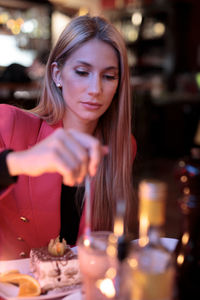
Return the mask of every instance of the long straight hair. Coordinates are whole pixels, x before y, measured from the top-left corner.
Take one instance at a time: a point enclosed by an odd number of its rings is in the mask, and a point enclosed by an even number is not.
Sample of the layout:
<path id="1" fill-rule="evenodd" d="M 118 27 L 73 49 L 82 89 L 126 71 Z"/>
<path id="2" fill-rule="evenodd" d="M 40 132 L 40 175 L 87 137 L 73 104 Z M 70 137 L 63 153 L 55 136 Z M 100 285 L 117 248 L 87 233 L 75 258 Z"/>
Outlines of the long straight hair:
<path id="1" fill-rule="evenodd" d="M 58 67 L 62 68 L 65 62 L 73 52 L 86 42 L 92 39 L 97 39 L 109 44 L 115 49 L 118 59 L 120 75 L 119 84 L 117 90 L 110 106 L 106 112 L 100 117 L 94 135 L 99 138 L 102 143 L 109 146 L 109 155 L 105 156 L 101 162 L 94 180 L 94 192 L 92 219 L 92 230 L 113 230 L 114 214 L 117 200 L 125 201 L 127 210 L 127 216 L 129 216 L 129 209 L 133 201 L 132 184 L 132 171 L 133 149 L 131 141 L 131 102 L 129 75 L 129 70 L 127 57 L 127 53 L 124 41 L 121 35 L 117 30 L 110 22 L 99 16 L 93 17 L 86 15 L 72 19 L 62 33 L 50 54 L 47 64 L 43 90 L 39 104 L 31 111 L 52 124 L 54 124 L 63 118 L 65 110 L 65 104 L 62 95 L 61 89 L 56 86 L 52 78 L 51 64 L 57 61 Z"/>

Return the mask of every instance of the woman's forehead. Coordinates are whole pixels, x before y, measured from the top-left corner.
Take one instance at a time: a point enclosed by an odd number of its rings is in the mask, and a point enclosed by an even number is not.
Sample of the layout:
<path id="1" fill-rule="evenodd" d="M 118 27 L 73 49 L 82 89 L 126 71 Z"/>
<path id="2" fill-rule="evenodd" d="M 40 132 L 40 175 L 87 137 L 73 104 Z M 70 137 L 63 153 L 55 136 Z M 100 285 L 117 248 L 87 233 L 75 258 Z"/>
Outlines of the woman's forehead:
<path id="1" fill-rule="evenodd" d="M 98 39 L 92 39 L 83 43 L 71 53 L 69 57 L 66 59 L 66 63 L 74 62 L 76 61 L 85 62 L 89 64 L 103 64 L 112 66 L 118 68 L 118 57 L 115 49 L 109 44 L 105 42 Z"/>

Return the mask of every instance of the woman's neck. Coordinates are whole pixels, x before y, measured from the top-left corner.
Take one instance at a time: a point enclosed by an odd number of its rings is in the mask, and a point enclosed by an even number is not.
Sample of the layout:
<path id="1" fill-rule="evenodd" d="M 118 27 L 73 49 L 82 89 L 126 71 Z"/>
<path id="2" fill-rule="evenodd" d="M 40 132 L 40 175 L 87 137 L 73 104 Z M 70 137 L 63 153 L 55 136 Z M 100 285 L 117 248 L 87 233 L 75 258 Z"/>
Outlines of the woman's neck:
<path id="1" fill-rule="evenodd" d="M 97 125 L 98 120 L 93 121 L 83 120 L 78 119 L 78 118 L 66 116 L 66 113 L 65 116 L 63 119 L 63 126 L 65 130 L 72 128 L 78 131 L 89 134 L 93 135 Z"/>

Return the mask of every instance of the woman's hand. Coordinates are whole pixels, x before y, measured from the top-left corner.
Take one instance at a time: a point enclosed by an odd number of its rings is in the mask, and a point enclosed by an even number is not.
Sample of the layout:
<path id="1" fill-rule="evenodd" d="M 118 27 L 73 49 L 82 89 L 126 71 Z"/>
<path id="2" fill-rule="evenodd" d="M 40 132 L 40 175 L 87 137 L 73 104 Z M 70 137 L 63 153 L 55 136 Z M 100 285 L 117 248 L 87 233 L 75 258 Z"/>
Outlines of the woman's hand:
<path id="1" fill-rule="evenodd" d="M 61 128 L 55 131 L 55 132 L 39 143 L 27 150 L 15 152 L 10 152 L 7 156 L 7 163 L 9 172 L 11 176 L 14 176 L 22 174 L 32 176 L 38 176 L 47 172 L 51 173 L 56 172 L 60 173 L 63 177 L 63 183 L 72 186 L 77 183 L 81 183 L 88 172 L 91 176 L 95 175 L 102 156 L 108 153 L 108 149 L 106 146 L 102 146 L 98 140 L 92 136 L 71 129 L 66 132 Z"/>

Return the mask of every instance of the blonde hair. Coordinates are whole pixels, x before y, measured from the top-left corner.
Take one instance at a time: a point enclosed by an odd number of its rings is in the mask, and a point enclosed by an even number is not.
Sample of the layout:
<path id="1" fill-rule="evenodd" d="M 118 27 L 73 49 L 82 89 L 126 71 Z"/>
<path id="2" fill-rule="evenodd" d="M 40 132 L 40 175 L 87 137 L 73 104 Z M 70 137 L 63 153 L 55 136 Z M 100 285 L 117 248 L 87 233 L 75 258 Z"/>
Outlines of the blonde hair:
<path id="1" fill-rule="evenodd" d="M 54 124 L 62 119 L 65 111 L 65 106 L 61 91 L 55 84 L 52 78 L 51 65 L 55 61 L 61 69 L 69 56 L 73 52 L 85 42 L 95 38 L 105 42 L 112 46 L 115 50 L 118 56 L 120 73 L 120 78 L 118 88 L 113 100 L 109 108 L 100 118 L 95 131 L 95 135 L 100 139 L 102 143 L 109 146 L 109 155 L 103 158 L 94 181 L 95 192 L 93 204 L 92 223 L 93 230 L 112 230 L 114 217 L 113 213 L 116 208 L 116 200 L 126 201 L 127 205 L 127 214 L 129 209 L 130 204 L 133 200 L 132 189 L 132 169 L 133 149 L 131 141 L 131 103 L 128 60 L 125 44 L 121 35 L 113 25 L 103 18 L 98 16 L 94 17 L 86 16 L 77 17 L 72 20 L 63 31 L 49 57 L 47 64 L 42 95 L 39 104 L 32 111 L 51 124 Z"/>

